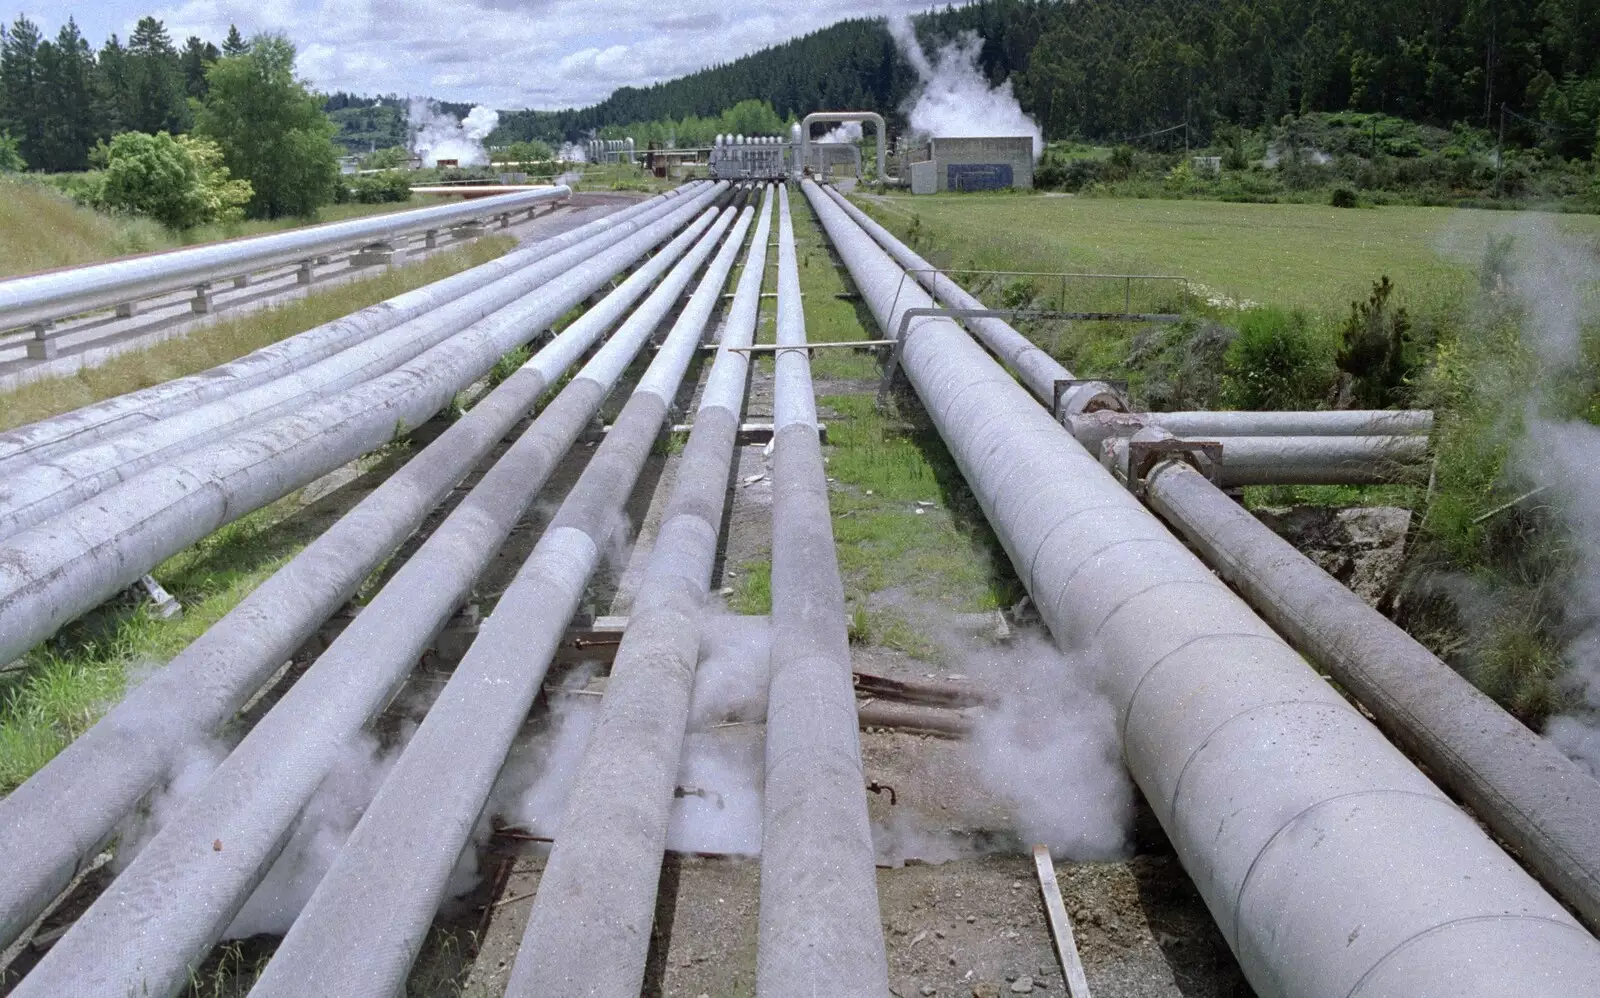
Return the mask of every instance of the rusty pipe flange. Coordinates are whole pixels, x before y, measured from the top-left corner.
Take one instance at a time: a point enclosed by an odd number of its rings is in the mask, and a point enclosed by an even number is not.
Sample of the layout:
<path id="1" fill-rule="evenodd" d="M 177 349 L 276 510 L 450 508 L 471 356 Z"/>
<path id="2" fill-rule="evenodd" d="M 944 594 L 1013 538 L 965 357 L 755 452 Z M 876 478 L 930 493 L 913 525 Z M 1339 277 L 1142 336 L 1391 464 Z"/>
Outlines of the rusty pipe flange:
<path id="1" fill-rule="evenodd" d="M 1064 425 L 1070 417 L 1101 411 L 1128 412 L 1127 393 L 1127 382 L 1095 379 L 1059 379 L 1053 382 L 1053 397 L 1051 410 L 1053 417 Z"/>
<path id="2" fill-rule="evenodd" d="M 1224 445 L 1219 441 L 1188 440 L 1176 438 L 1145 440 L 1134 438 L 1127 441 L 1127 461 L 1124 473 L 1124 484 L 1137 495 L 1143 495 L 1147 481 L 1162 466 L 1170 462 L 1187 464 L 1202 474 L 1215 485 L 1220 486 Z"/>

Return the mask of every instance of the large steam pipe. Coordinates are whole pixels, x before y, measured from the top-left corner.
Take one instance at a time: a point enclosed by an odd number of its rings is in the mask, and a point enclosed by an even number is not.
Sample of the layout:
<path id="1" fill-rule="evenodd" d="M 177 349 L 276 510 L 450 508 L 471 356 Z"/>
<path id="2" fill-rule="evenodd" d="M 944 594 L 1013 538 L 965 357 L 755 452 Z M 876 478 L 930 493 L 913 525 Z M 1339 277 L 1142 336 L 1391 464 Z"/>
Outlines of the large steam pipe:
<path id="1" fill-rule="evenodd" d="M 1072 373 L 1004 320 L 991 318 L 965 320 L 969 329 L 1015 373 L 1031 393 L 1048 404 L 1053 402 L 1056 381 L 1073 379 Z M 983 309 L 987 307 L 957 283 L 902 243 L 884 228 L 829 186 L 823 190 L 832 201 L 874 239 L 913 278 L 947 307 L 962 309 Z"/>
<path id="2" fill-rule="evenodd" d="M 685 230 L 506 380 L 166 665 L 128 693 L 124 700 L 0 803 L 0 854 L 13 858 L 0 868 L 0 947 L 16 937 L 114 833 L 116 823 L 170 771 L 186 747 L 211 737 L 404 541 L 422 521 L 580 356 L 608 331 L 699 237 L 701 225 Z"/>
<path id="3" fill-rule="evenodd" d="M 508 998 L 639 994 L 644 980 L 661 867 L 701 639 L 701 621 L 714 565 L 749 365 L 749 354 L 741 349 L 753 341 L 770 232 L 772 194 L 769 186 L 713 362 L 635 604 L 611 669 L 604 699 L 560 822 L 561 831 L 545 867 L 507 988 Z"/>
<path id="4" fill-rule="evenodd" d="M 670 201 L 703 187 L 698 181 L 540 241 L 534 245 L 322 325 L 203 372 L 108 399 L 0 434 L 0 474 L 9 474 L 31 462 L 103 440 L 211 400 L 278 378 L 386 331 L 557 252 L 576 245 L 630 219 L 653 219 L 671 208 Z"/>
<path id="5" fill-rule="evenodd" d="M 771 648 L 767 724 L 756 993 L 763 998 L 810 998 L 817 995 L 888 995 L 887 961 L 876 887 L 875 858 L 867 809 L 843 592 L 835 551 L 826 475 L 820 446 L 787 189 L 779 188 L 778 350 L 775 375 Z"/>
<path id="6" fill-rule="evenodd" d="M 527 209 L 549 201 L 569 198 L 572 190 L 564 185 L 459 203 L 303 228 L 275 234 L 223 242 L 0 281 L 0 330 L 54 319 L 322 255 L 346 248 L 384 241 L 401 235 Z"/>
<path id="7" fill-rule="evenodd" d="M 208 443 L 301 407 L 311 400 L 378 378 L 479 320 L 513 304 L 533 290 L 648 224 L 648 215 L 609 228 L 579 244 L 531 264 L 414 319 L 298 371 L 82 449 L 45 460 L 9 475 L 0 487 L 0 539 L 41 522 L 138 473 Z"/>
<path id="8" fill-rule="evenodd" d="M 1427 481 L 1428 438 L 1424 436 L 1367 436 L 1299 437 L 1245 436 L 1224 438 L 1221 483 L 1227 487 L 1264 484 L 1316 485 L 1355 485 Z"/>
<path id="9" fill-rule="evenodd" d="M 1600 971 L 1600 944 L 1129 494 L 980 348 L 947 318 L 915 319 L 900 347 L 902 365 L 1059 644 L 1090 651 L 1104 666 L 1100 679 L 1117 713 L 1124 757 L 1256 992 L 1266 998 L 1371 998 L 1379 995 L 1554 998 L 1592 992 Z M 905 274 L 814 183 L 804 188 L 881 330 L 896 331 L 903 310 L 930 304 L 920 289 L 900 288 Z"/>
<path id="10" fill-rule="evenodd" d="M 314 664 L 144 848 L 13 993 L 17 995 L 172 995 L 188 983 L 188 970 L 222 935 L 287 841 L 299 813 L 334 764 L 339 753 L 386 704 L 430 641 L 454 610 L 656 325 L 647 318 L 625 323 Z M 650 314 L 657 322 L 725 229 L 731 213 L 725 213 L 651 297 Z M 322 981 L 321 994 L 353 994 Z M 442 698 L 429 713 L 431 721 L 446 700 Z"/>
<path id="11" fill-rule="evenodd" d="M 388 998 L 400 991 L 446 891 L 452 871 L 468 841 L 518 730 L 522 727 L 555 652 L 660 431 L 731 269 L 751 215 L 744 211 L 737 234 L 715 259 L 607 434 L 410 741 L 251 993 L 259 998 L 317 993 Z M 730 210 L 707 239 L 720 238 L 733 214 Z"/>
<path id="12" fill-rule="evenodd" d="M 258 428 L 216 443 L 124 483 L 50 521 L 0 542 L 0 617 L 8 625 L 0 633 L 0 662 L 18 656 L 65 623 L 133 582 L 165 558 L 230 521 L 277 498 L 393 439 L 397 427 L 420 425 L 512 348 L 547 326 L 671 234 L 724 188 L 719 184 L 695 196 L 655 223 L 546 284 L 513 310 L 505 310 L 427 352 L 388 375 Z"/>
<path id="13" fill-rule="evenodd" d="M 1286 437 L 1291 436 L 1350 436 L 1369 437 L 1430 435 L 1433 424 L 1433 413 L 1428 410 L 1353 410 L 1347 411 L 1266 412 L 1220 411 L 1166 412 L 1139 414 L 1148 423 L 1160 426 L 1178 437 L 1200 439 L 1246 436 Z"/>
<path id="14" fill-rule="evenodd" d="M 875 112 L 857 111 L 842 111 L 838 112 L 812 112 L 801 121 L 802 169 L 809 167 L 809 152 L 811 145 L 811 126 L 815 123 L 860 122 L 871 123 L 875 128 L 877 137 L 876 146 L 876 159 L 877 175 L 879 183 L 898 183 L 900 178 L 890 177 L 886 171 L 887 133 L 885 119 Z"/>
<path id="15" fill-rule="evenodd" d="M 1289 641 L 1306 653 L 1375 716 L 1379 724 L 1425 764 L 1435 779 L 1457 794 L 1593 927 L 1600 925 L 1600 786 L 1550 743 L 1516 720 L 1442 661 L 1184 463 L 1169 461 L 1155 468 L 1145 480 L 1145 501 L 1199 550 L 1202 557 Z"/>

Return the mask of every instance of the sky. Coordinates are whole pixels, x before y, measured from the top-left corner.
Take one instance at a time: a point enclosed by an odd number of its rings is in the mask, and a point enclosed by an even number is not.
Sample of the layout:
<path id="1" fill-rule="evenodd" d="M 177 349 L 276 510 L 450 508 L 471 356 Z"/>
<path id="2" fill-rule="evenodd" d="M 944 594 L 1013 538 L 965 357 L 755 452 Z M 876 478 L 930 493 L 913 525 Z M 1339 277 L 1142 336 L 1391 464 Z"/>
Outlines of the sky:
<path id="1" fill-rule="evenodd" d="M 125 40 L 138 18 L 150 13 L 162 20 L 178 45 L 191 33 L 220 45 L 231 23 L 247 36 L 261 31 L 284 31 L 299 48 L 299 72 L 323 91 L 425 95 L 447 100 L 487 104 L 498 109 L 529 107 L 547 109 L 592 104 L 622 85 L 646 85 L 720 63 L 848 17 L 920 12 L 931 0 L 818 0 L 808 3 L 711 0 L 454 0 L 437 4 L 419 0 L 96 0 L 36 7 L 22 11 L 51 36 L 70 14 L 96 49 L 113 31 Z"/>

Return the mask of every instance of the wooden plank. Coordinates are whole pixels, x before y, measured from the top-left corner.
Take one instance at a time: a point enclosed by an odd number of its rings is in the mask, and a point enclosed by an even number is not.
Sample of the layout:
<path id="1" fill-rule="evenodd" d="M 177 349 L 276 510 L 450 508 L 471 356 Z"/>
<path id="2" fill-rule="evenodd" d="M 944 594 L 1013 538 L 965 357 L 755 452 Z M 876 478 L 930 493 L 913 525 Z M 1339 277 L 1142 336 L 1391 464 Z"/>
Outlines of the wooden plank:
<path id="1" fill-rule="evenodd" d="M 1033 854 L 1051 931 L 1066 980 L 1069 998 L 1090 998 L 1089 990 L 1048 847 L 1042 844 L 1033 846 Z"/>

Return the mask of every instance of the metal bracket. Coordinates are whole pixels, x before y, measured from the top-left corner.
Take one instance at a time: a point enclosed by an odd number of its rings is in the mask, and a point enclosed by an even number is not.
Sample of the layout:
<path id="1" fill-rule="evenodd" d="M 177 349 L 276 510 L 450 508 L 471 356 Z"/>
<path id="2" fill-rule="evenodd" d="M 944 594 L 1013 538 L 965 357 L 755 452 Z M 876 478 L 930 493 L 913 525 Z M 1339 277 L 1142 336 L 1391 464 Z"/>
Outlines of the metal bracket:
<path id="1" fill-rule="evenodd" d="M 1223 444 L 1219 441 L 1197 441 L 1177 439 L 1147 441 L 1128 440 L 1127 487 L 1138 496 L 1143 496 L 1148 476 L 1164 460 L 1180 460 L 1192 466 L 1214 484 L 1220 487 L 1223 452 Z"/>
<path id="2" fill-rule="evenodd" d="M 181 604 L 156 581 L 152 575 L 144 574 L 139 581 L 153 604 L 152 612 L 159 619 L 166 620 L 181 616 L 183 612 Z"/>
<path id="3" fill-rule="evenodd" d="M 1065 417 L 1062 411 L 1062 400 L 1072 389 L 1089 384 L 1099 384 L 1109 386 L 1116 394 L 1122 411 L 1127 412 L 1130 408 L 1128 404 L 1128 382 L 1123 379 L 1096 379 L 1058 379 L 1053 382 L 1053 395 L 1051 409 L 1052 417 L 1059 423 L 1064 423 Z"/>

